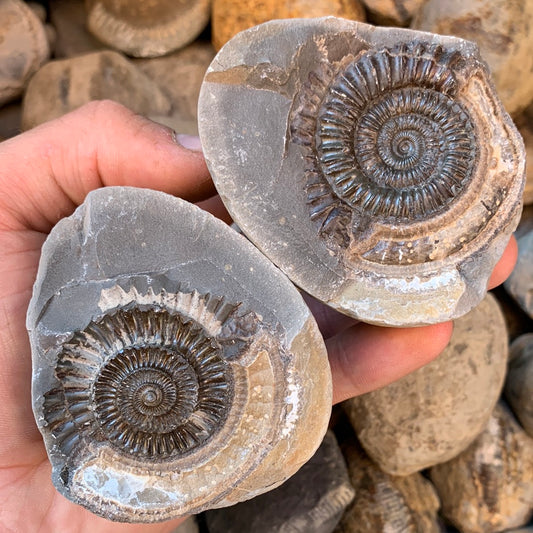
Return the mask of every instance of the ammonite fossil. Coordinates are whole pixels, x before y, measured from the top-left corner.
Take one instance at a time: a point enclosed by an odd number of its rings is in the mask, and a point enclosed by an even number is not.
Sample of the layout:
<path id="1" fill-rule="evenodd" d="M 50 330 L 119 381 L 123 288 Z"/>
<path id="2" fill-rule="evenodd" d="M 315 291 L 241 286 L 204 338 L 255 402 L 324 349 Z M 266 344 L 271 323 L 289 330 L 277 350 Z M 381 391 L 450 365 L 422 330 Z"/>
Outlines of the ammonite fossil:
<path id="1" fill-rule="evenodd" d="M 72 216 L 58 223 L 45 244 L 27 320 L 33 355 L 33 403 L 37 423 L 42 433 L 53 468 L 53 483 L 64 496 L 106 518 L 128 522 L 152 522 L 238 502 L 279 485 L 313 455 L 326 430 L 331 406 L 331 381 L 324 344 L 312 316 L 289 280 L 240 235 L 204 211 L 181 200 L 154 191 L 119 187 L 95 190 Z"/>
<path id="2" fill-rule="evenodd" d="M 393 325 L 413 325 L 438 322 L 462 315 L 482 300 L 490 273 L 501 254 L 519 217 L 524 177 L 524 150 L 521 139 L 494 92 L 486 66 L 472 42 L 404 29 L 379 28 L 331 17 L 312 20 L 274 21 L 239 34 L 220 51 L 206 74 L 200 97 L 200 130 L 204 151 L 217 187 L 231 214 L 247 236 L 299 286 L 339 310 L 368 322 Z"/>
<path id="3" fill-rule="evenodd" d="M 130 55 L 137 57 L 148 57 L 161 56 L 183 47 L 193 41 L 202 31 L 209 21 L 211 5 L 210 0 L 152 0 L 148 2 L 132 2 L 128 0 L 86 0 L 88 29 L 101 41 Z"/>

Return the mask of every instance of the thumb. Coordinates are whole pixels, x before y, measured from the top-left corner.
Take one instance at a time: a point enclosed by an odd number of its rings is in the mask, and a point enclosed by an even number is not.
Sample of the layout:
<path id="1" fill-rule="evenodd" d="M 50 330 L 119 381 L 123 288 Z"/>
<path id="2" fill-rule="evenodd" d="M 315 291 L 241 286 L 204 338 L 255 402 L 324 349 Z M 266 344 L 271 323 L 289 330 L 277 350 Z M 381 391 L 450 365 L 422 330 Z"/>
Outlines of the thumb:
<path id="1" fill-rule="evenodd" d="M 201 151 L 190 150 L 179 144 L 173 131 L 135 114 L 119 104 L 111 101 L 96 101 L 85 105 L 79 109 L 0 144 L 0 229 L 33 229 L 47 233 L 60 218 L 68 215 L 82 202 L 89 191 L 105 185 L 125 185 L 157 189 L 195 201 L 212 194 L 214 189 Z"/>

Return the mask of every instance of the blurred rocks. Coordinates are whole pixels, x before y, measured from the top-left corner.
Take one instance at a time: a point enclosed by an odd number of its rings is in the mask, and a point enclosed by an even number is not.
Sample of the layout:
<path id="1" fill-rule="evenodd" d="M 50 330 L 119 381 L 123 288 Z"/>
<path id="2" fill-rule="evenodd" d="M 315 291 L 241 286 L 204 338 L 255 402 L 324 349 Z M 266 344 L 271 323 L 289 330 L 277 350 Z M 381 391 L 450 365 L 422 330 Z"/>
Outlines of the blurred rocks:
<path id="1" fill-rule="evenodd" d="M 515 114 L 527 107 L 533 98 L 533 3 L 529 0 L 429 0 L 421 9 L 410 26 L 415 29 L 456 36 L 477 42 L 482 56 L 489 65 L 501 100 L 509 113 Z"/>
<path id="2" fill-rule="evenodd" d="M 100 41 L 129 55 L 137 57 L 151 57 L 160 56 L 183 47 L 191 42 L 200 34 L 207 24 L 209 19 L 211 0 L 189 0 L 185 1 L 165 0 L 152 0 L 148 2 L 131 2 L 131 0 L 87 0 L 87 27 Z"/>
<path id="3" fill-rule="evenodd" d="M 293 533 L 331 533 L 335 528 L 343 512 L 354 497 L 354 491 L 350 483 L 345 462 L 336 440 L 332 432 L 328 432 L 319 448 L 311 460 L 307 463 L 291 478 L 275 490 L 234 506 L 208 511 L 205 515 L 209 533 L 241 533 L 245 532 L 262 533 L 288 532 Z"/>
<path id="4" fill-rule="evenodd" d="M 179 132 L 196 135 L 198 134 L 197 116 L 197 105 L 200 88 L 205 73 L 215 54 L 213 47 L 210 43 L 196 42 L 181 50 L 172 54 L 158 58 L 136 60 L 135 65 L 141 69 L 148 77 L 157 84 L 172 103 L 172 115 L 150 115 L 149 118 L 162 123 Z"/>
<path id="5" fill-rule="evenodd" d="M 50 20 L 56 32 L 55 53 L 55 58 L 67 58 L 100 50 L 107 47 L 95 38 L 86 28 L 86 19 L 87 15 L 84 0 L 55 0 L 50 3 Z"/>
<path id="6" fill-rule="evenodd" d="M 123 104 L 139 114 L 148 115 L 163 115 L 171 112 L 171 103 L 158 86 L 131 62 L 117 52 L 103 51 L 67 59 L 49 62 L 36 73 L 28 86 L 23 103 L 22 127 L 26 130 L 46 121 L 60 116 L 92 100 L 111 99 Z"/>
<path id="7" fill-rule="evenodd" d="M 15 99 L 21 95 L 31 76 L 49 58 L 49 46 L 44 26 L 32 9 L 23 0 L 1 0 L 0 5 L 0 105 Z"/>
<path id="8" fill-rule="evenodd" d="M 391 26 L 407 26 L 411 21 L 413 17 L 421 8 L 427 0 L 362 0 L 369 13 L 369 22 L 382 25 Z"/>
<path id="9" fill-rule="evenodd" d="M 437 514 L 439 503 L 436 493 L 430 482 L 418 473 L 406 477 L 393 476 L 384 472 L 368 458 L 358 445 L 355 439 L 345 441 L 341 447 L 346 459 L 351 482 L 355 490 L 356 496 L 352 504 L 347 509 L 334 533 L 376 533 L 380 532 L 423 533 L 437 533 L 441 531 Z"/>
<path id="10" fill-rule="evenodd" d="M 508 372 L 505 384 L 505 396 L 510 406 L 518 420 L 528 435 L 533 438 L 533 333 L 529 333 L 516 339 L 511 346 Z"/>
<path id="11" fill-rule="evenodd" d="M 250 0 L 246 2 L 239 0 L 213 0 L 212 15 L 212 39 L 214 47 L 217 51 L 230 39 L 239 32 L 272 19 L 321 17 L 330 15 L 358 21 L 365 21 L 365 11 L 358 0 L 273 0 L 265 2 L 264 0 Z"/>
<path id="12" fill-rule="evenodd" d="M 518 424 L 509 410 L 504 404 L 499 404 L 490 419 L 485 430 L 463 453 L 446 463 L 433 467 L 430 472 L 430 476 L 436 488 L 441 501 L 443 515 L 449 520 L 463 533 L 491 533 L 521 526 L 527 523 L 533 512 L 533 441 Z"/>
<path id="13" fill-rule="evenodd" d="M 380 389 L 349 400 L 343 404 L 361 443 L 371 458 L 386 472 L 397 475 L 406 475 L 450 459 L 466 448 L 484 428 L 499 397 L 504 380 L 508 353 L 507 336 L 503 315 L 494 297 L 489 293 L 477 308 L 454 322 L 454 331 L 449 345 L 436 360 L 395 382 Z"/>
<path id="14" fill-rule="evenodd" d="M 173 529 L 172 533 L 199 533 L 199 529 L 198 524 L 195 517 L 191 516 L 184 522 L 174 530 Z"/>
<path id="15" fill-rule="evenodd" d="M 22 107 L 21 102 L 18 100 L 0 107 L 0 137 L 7 139 L 21 133 L 21 127 Z"/>
<path id="16" fill-rule="evenodd" d="M 518 257 L 516 265 L 510 276 L 504 284 L 505 288 L 528 315 L 533 318 L 533 229 L 517 238 L 518 248 Z"/>

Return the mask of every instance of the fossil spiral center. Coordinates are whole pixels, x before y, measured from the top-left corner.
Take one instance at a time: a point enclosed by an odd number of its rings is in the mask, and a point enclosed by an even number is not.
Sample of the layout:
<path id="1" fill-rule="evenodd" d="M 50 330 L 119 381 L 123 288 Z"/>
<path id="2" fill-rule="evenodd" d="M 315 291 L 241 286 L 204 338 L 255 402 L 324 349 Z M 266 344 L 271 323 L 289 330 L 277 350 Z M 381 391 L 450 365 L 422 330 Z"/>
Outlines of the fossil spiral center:
<path id="1" fill-rule="evenodd" d="M 159 460 L 186 453 L 208 441 L 224 424 L 230 408 L 232 393 L 232 372 L 221 355 L 221 348 L 194 319 L 160 308 L 146 309 L 133 308 L 115 311 L 89 324 L 87 328 L 77 333 L 65 348 L 56 370 L 57 376 L 64 383 L 62 392 L 55 390 L 49 392 L 46 402 L 52 411 L 60 409 L 64 418 L 64 406 L 67 406 L 67 417 L 56 432 L 59 438 L 64 433 L 72 420 L 80 420 L 79 431 L 94 433 L 101 440 L 107 441 L 124 454 Z"/>

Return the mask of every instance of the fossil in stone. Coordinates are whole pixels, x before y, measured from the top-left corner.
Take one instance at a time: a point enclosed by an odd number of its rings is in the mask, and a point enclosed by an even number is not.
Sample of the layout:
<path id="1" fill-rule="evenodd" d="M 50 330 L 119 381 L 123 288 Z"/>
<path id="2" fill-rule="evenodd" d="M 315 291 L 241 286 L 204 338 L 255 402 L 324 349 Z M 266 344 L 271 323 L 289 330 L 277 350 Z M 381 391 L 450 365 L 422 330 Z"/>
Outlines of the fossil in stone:
<path id="1" fill-rule="evenodd" d="M 53 468 L 52 479 L 57 489 L 69 499 L 106 518 L 127 522 L 152 522 L 232 504 L 250 498 L 282 483 L 312 456 L 326 430 L 331 406 L 331 382 L 324 344 L 312 316 L 291 283 L 245 239 L 212 216 L 183 201 L 154 191 L 126 188 L 106 188 L 91 193 L 79 210 L 56 226 L 44 246 L 28 320 L 33 356 L 33 406 Z"/>
<path id="2" fill-rule="evenodd" d="M 148 57 L 161 56 L 183 47 L 193 41 L 202 31 L 208 23 L 210 14 L 210 0 L 153 0 L 149 2 L 132 2 L 128 0 L 87 0 L 87 25 L 90 31 L 104 43 L 135 57 Z"/>
<path id="3" fill-rule="evenodd" d="M 496 96 L 486 67 L 473 43 L 454 38 L 401 29 L 380 28 L 330 17 L 324 19 L 270 22 L 238 35 L 220 51 L 206 74 L 200 97 L 199 122 L 204 151 L 217 187 L 231 214 L 248 237 L 299 286 L 344 313 L 377 324 L 412 325 L 438 322 L 462 315 L 482 300 L 490 274 L 517 223 L 524 180 L 524 149 L 519 134 Z"/>

